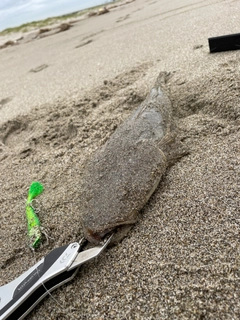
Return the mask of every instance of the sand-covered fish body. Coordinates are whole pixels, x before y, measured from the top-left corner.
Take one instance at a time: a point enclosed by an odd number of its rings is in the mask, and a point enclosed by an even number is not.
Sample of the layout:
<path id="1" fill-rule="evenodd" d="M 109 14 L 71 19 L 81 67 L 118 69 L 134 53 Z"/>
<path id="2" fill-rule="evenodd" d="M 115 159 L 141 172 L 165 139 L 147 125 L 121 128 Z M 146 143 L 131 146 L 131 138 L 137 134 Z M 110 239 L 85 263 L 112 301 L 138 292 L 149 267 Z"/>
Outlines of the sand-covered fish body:
<path id="1" fill-rule="evenodd" d="M 171 143 L 174 135 L 172 132 L 172 114 L 171 103 L 167 95 L 161 87 L 164 81 L 164 76 L 160 74 L 154 86 L 145 100 L 137 109 L 112 135 L 105 145 L 98 150 L 87 165 L 82 179 L 81 194 L 80 198 L 81 204 L 81 218 L 85 236 L 90 241 L 94 243 L 99 242 L 104 235 L 112 230 L 122 226 L 131 225 L 136 222 L 138 213 L 143 207 L 155 190 L 168 164 L 168 147 Z"/>

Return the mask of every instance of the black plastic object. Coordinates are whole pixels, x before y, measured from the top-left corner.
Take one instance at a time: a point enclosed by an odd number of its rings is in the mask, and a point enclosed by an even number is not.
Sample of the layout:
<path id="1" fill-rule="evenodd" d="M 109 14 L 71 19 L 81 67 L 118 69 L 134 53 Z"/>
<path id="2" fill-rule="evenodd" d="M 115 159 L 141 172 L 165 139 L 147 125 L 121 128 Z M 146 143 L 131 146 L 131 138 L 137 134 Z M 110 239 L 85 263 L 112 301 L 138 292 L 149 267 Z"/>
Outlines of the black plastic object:
<path id="1" fill-rule="evenodd" d="M 236 50 L 240 49 L 240 33 L 236 34 L 234 34 L 221 36 L 208 38 L 209 43 L 210 53 L 220 52 L 223 51 Z"/>

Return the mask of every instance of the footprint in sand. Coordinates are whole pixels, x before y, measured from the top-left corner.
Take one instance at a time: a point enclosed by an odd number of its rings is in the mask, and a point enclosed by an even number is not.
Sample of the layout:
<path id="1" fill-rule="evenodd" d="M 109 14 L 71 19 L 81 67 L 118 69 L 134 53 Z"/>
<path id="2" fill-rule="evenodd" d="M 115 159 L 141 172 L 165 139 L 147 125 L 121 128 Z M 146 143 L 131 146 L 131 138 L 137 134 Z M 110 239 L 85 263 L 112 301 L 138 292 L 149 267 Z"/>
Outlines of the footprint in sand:
<path id="1" fill-rule="evenodd" d="M 84 46 L 92 42 L 94 40 L 90 39 L 86 41 L 81 43 L 74 48 L 79 48 Z"/>
<path id="2" fill-rule="evenodd" d="M 9 97 L 5 98 L 4 98 L 0 100 L 0 109 L 5 105 L 13 99 Z"/>
<path id="3" fill-rule="evenodd" d="M 125 15 L 127 16 L 121 17 L 116 21 L 118 23 L 123 21 L 131 17 L 130 16 L 129 14 Z"/>
<path id="4" fill-rule="evenodd" d="M 44 65 L 41 65 L 37 67 L 30 70 L 30 72 L 34 72 L 35 73 L 39 72 L 48 67 L 50 66 L 46 64 L 42 64 Z"/>
<path id="5" fill-rule="evenodd" d="M 22 157 L 26 157 L 27 156 L 31 153 L 31 149 L 27 140 L 29 136 L 29 132 L 25 129 L 27 129 L 27 124 L 20 120 L 11 120 L 13 121 L 9 121 L 0 128 L 0 150 L 3 156 L 5 157 L 1 157 L 1 159 L 6 158 L 7 154 L 11 153 L 13 150 L 13 152 L 18 154 Z"/>

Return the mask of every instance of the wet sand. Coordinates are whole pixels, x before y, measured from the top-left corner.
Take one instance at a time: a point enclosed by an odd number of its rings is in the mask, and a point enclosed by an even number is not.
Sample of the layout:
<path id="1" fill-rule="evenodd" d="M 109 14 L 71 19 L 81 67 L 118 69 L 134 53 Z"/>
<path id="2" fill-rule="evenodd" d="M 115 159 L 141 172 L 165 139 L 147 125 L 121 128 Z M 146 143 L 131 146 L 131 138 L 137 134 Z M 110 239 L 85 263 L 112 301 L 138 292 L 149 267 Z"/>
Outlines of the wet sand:
<path id="1" fill-rule="evenodd" d="M 53 292 L 53 297 L 61 304 L 62 308 L 48 296 L 26 319 L 41 319 L 240 319 L 239 250 L 239 192 L 240 134 L 239 130 L 240 98 L 239 94 L 240 80 L 239 51 L 233 51 L 209 54 L 208 37 L 240 32 L 237 15 L 240 5 L 235 1 L 171 1 L 151 1 L 137 0 L 108 13 L 80 21 L 67 31 L 34 41 L 0 50 L 0 184 L 1 188 L 0 205 L 0 286 L 11 281 L 34 264 L 34 257 L 27 245 L 27 230 L 25 218 L 25 202 L 28 187 L 33 180 L 41 181 L 46 189 L 36 203 L 41 222 L 52 238 L 35 252 L 37 261 L 56 247 L 78 240 L 83 236 L 80 223 L 81 203 L 79 196 L 79 182 L 86 163 L 91 156 L 146 97 L 160 71 L 169 72 L 167 85 L 172 103 L 174 119 L 178 125 L 181 140 L 191 153 L 168 169 L 156 191 L 139 215 L 139 220 L 125 239 L 117 245 L 109 249 L 96 260 L 83 266 L 73 281 Z"/>

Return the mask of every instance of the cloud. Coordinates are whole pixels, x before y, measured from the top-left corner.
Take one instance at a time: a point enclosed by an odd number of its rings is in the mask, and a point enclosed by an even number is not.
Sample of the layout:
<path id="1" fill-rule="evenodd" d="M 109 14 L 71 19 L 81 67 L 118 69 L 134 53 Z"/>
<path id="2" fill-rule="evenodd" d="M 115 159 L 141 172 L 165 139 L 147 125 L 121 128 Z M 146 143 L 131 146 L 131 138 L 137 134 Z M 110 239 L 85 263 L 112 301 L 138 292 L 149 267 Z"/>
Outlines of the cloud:
<path id="1" fill-rule="evenodd" d="M 53 1 L 45 0 L 0 0 L 0 29 L 6 27 L 15 26 L 24 22 L 31 21 L 36 19 L 41 18 L 41 15 L 46 15 L 48 10 L 50 11 L 54 6 L 57 7 L 60 3 L 64 2 L 68 2 L 68 0 L 51 0 Z"/>
<path id="2" fill-rule="evenodd" d="M 7 8 L 15 5 L 15 2 L 11 0 L 2 0 L 0 3 L 0 10 L 3 10 Z"/>
<path id="3" fill-rule="evenodd" d="M 7 17 L 17 14 L 21 14 L 21 13 L 29 10 L 32 4 L 32 0 L 28 1 L 19 0 L 14 3 L 13 2 L 13 1 L 8 0 L 4 0 L 2 4 L 1 2 L 0 9 L 0 17 L 3 18 L 9 16 Z"/>
<path id="4" fill-rule="evenodd" d="M 10 16 L 31 12 L 33 13 L 37 11 L 37 10 L 41 10 L 54 7 L 59 5 L 59 3 L 63 2 L 67 2 L 67 0 L 59 0 L 61 1 L 53 0 L 52 1 L 46 0 L 1 0 L 0 3 L 0 18 Z"/>

